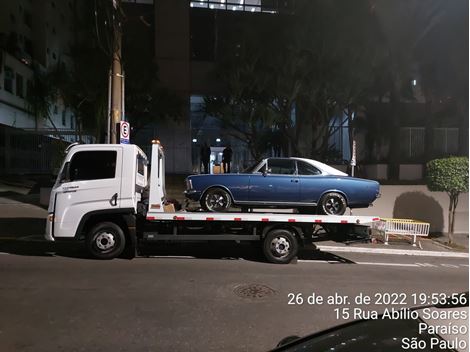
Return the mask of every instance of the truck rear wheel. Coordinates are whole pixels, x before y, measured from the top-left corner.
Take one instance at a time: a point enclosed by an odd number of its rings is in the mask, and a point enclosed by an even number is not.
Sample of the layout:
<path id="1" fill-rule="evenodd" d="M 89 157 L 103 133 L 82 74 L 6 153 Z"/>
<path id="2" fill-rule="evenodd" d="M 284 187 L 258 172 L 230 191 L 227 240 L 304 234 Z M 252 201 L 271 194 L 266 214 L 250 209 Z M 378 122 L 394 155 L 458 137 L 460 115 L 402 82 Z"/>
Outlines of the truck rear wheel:
<path id="1" fill-rule="evenodd" d="M 297 255 L 299 246 L 296 238 L 292 231 L 285 229 L 274 229 L 269 232 L 266 236 L 264 240 L 263 247 L 263 252 L 267 260 L 272 263 L 285 264 L 289 263 L 293 258 Z"/>
<path id="2" fill-rule="evenodd" d="M 86 246 L 88 251 L 94 258 L 101 259 L 111 259 L 119 256 L 123 251 L 125 247 L 125 235 L 121 227 L 112 222 L 101 222 L 92 227 L 86 237 Z"/>

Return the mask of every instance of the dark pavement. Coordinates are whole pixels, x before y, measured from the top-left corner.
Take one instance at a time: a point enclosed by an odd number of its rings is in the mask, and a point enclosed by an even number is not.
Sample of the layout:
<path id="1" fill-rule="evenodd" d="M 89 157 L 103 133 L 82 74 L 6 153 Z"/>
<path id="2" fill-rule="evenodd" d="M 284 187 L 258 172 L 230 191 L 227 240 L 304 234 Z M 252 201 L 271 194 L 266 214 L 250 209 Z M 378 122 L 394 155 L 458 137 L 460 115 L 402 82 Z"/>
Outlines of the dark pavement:
<path id="1" fill-rule="evenodd" d="M 44 252 L 44 256 L 0 254 L 0 345 L 3 351 L 253 351 L 265 351 L 275 346 L 280 339 L 291 334 L 302 335 L 342 323 L 335 318 L 334 305 L 298 306 L 288 304 L 288 293 L 328 295 L 337 293 L 353 297 L 361 293 L 373 295 L 378 292 L 401 293 L 423 292 L 430 293 L 463 291 L 468 289 L 468 269 L 468 260 L 443 258 L 434 262 L 453 263 L 453 267 L 439 266 L 423 266 L 415 267 L 353 264 L 355 257 L 331 263 L 311 261 L 288 265 L 276 265 L 248 260 L 174 258 L 141 258 L 130 260 L 99 261 L 48 255 Z M 240 285 L 261 285 L 266 288 L 265 297 L 253 298 L 237 296 Z M 380 256 L 380 262 L 387 262 L 385 256 Z M 360 257 L 365 262 L 372 259 Z"/>

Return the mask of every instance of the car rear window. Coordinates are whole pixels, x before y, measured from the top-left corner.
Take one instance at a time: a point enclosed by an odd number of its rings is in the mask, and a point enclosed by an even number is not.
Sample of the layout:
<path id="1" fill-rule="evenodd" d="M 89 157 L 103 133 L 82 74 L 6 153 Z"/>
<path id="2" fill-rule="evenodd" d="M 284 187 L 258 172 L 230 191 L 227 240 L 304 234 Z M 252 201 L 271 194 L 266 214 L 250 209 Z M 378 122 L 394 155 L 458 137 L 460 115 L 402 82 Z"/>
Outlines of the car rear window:
<path id="1" fill-rule="evenodd" d="M 321 174 L 321 171 L 312 165 L 309 164 L 305 162 L 299 161 L 297 161 L 298 174 L 301 175 L 317 175 Z"/>

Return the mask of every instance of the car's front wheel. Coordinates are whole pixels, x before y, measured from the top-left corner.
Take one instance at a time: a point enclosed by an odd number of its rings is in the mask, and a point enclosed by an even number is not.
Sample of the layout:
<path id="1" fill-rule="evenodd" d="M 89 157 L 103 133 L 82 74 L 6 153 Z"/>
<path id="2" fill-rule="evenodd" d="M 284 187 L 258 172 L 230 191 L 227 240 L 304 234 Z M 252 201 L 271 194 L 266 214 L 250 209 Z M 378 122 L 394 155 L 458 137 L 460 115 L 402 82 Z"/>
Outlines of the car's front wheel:
<path id="1" fill-rule="evenodd" d="M 347 202 L 345 198 L 342 194 L 335 192 L 331 192 L 324 195 L 321 200 L 318 209 L 322 214 L 329 215 L 342 215 L 345 213 L 347 206 Z"/>
<path id="2" fill-rule="evenodd" d="M 226 211 L 230 208 L 231 204 L 231 197 L 229 193 L 225 190 L 221 188 L 212 188 L 206 191 L 201 200 L 201 206 L 207 211 L 213 212 Z"/>

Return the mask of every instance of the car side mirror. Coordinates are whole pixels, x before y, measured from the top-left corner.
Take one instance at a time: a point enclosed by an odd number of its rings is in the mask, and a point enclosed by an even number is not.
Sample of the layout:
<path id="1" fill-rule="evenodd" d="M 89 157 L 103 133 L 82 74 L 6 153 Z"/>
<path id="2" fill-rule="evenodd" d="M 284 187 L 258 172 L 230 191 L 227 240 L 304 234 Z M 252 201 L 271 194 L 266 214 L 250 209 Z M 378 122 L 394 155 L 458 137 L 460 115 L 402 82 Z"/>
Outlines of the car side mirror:
<path id="1" fill-rule="evenodd" d="M 265 178 L 270 172 L 271 174 L 271 169 L 267 168 L 269 169 L 264 169 L 262 173 Z"/>

